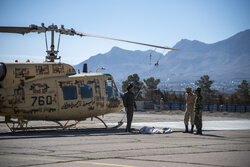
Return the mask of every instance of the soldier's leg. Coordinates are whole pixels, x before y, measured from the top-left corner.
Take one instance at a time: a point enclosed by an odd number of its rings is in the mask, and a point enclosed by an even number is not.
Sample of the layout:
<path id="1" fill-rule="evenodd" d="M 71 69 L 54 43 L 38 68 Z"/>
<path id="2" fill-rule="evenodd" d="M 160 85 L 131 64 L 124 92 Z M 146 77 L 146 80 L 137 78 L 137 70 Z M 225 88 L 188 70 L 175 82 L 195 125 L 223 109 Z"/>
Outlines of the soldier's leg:
<path id="1" fill-rule="evenodd" d="M 197 132 L 200 133 L 201 125 L 200 116 L 201 115 L 197 114 L 197 124 L 196 129 L 197 127 Z"/>
<path id="2" fill-rule="evenodd" d="M 187 125 L 188 125 L 189 117 L 189 113 L 186 109 L 184 116 L 184 124 Z"/>
<path id="3" fill-rule="evenodd" d="M 190 115 L 191 121 L 190 119 L 191 125 L 194 125 L 195 115 L 194 111 L 192 111 L 191 110 Z"/>
<path id="4" fill-rule="evenodd" d="M 200 134 L 202 135 L 202 112 L 201 110 L 199 115 L 200 117 L 199 122 L 200 120 L 200 128 L 199 126 L 200 130 Z"/>
<path id="5" fill-rule="evenodd" d="M 130 113 L 129 113 L 127 125 L 127 131 L 130 132 L 131 130 L 131 125 L 133 117 L 133 112 L 132 112 Z"/>
<path id="6" fill-rule="evenodd" d="M 195 110 L 195 112 L 194 115 L 195 113 L 194 122 L 195 126 L 197 131 L 198 131 L 198 128 L 199 124 L 198 126 L 199 122 L 198 121 L 199 117 L 198 119 L 198 114 Z"/>
<path id="7" fill-rule="evenodd" d="M 126 131 L 129 131 L 130 133 L 131 129 L 131 125 L 133 118 L 133 108 L 131 109 L 132 108 L 128 108 L 127 117 L 127 126 Z"/>
<path id="8" fill-rule="evenodd" d="M 129 113 L 128 112 L 126 113 L 127 119 L 127 123 L 125 132 L 128 132 L 129 122 L 130 121 L 129 118 Z"/>
<path id="9" fill-rule="evenodd" d="M 191 129 L 190 133 L 193 133 L 194 125 L 194 121 L 195 117 L 194 119 L 195 116 L 194 111 L 192 111 L 190 112 L 191 122 Z"/>
<path id="10" fill-rule="evenodd" d="M 201 119 L 201 115 L 199 111 L 196 113 L 195 114 L 195 125 L 197 130 L 196 134 L 202 134 L 201 129 L 202 124 Z"/>
<path id="11" fill-rule="evenodd" d="M 184 115 L 184 119 L 185 129 L 184 133 L 187 133 L 188 131 L 188 127 L 189 115 L 189 111 L 186 110 L 185 114 Z"/>

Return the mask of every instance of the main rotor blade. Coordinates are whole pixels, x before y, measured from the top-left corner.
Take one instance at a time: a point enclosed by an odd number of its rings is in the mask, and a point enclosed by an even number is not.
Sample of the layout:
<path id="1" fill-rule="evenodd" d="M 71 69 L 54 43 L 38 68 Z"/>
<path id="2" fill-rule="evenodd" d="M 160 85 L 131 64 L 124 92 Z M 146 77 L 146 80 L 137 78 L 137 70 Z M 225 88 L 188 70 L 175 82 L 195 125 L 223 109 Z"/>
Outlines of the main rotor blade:
<path id="1" fill-rule="evenodd" d="M 155 45 L 144 43 L 132 41 L 121 39 L 109 37 L 99 35 L 91 34 L 76 32 L 76 34 L 82 36 L 86 36 L 100 38 L 113 40 L 125 42 L 130 43 L 142 45 L 153 47 L 164 49 L 173 50 L 178 50 L 180 49 L 172 48 L 164 46 Z"/>
<path id="2" fill-rule="evenodd" d="M 0 26 L 0 32 L 5 33 L 17 33 L 25 35 L 23 34 L 27 33 L 31 32 L 31 28 L 29 27 L 12 27 L 4 26 Z"/>
<path id="3" fill-rule="evenodd" d="M 77 32 L 73 29 L 65 29 L 63 25 L 59 28 L 55 25 L 53 24 L 47 27 L 45 27 L 43 23 L 41 24 L 43 25 L 39 26 L 32 24 L 28 27 L 16 27 L 0 26 L 0 32 L 7 33 L 17 33 L 25 35 L 23 34 L 27 33 L 34 32 L 40 33 L 48 31 L 54 31 L 62 34 L 69 35 L 75 35 L 93 37 L 107 39 L 113 40 L 130 43 L 141 45 L 142 45 L 159 48 L 163 49 L 174 50 L 179 50 L 179 49 L 167 47 L 168 46 L 162 46 L 145 43 L 133 41 L 121 39 L 109 37 L 104 36 L 100 35 L 90 34 L 85 33 Z"/>

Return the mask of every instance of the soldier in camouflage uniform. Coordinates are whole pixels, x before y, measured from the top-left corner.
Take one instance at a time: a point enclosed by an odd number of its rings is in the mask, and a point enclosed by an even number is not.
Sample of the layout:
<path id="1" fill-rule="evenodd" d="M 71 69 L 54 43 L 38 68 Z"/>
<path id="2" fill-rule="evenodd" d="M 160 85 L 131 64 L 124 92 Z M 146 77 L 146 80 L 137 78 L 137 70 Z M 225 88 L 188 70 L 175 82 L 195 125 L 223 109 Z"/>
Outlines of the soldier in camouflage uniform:
<path id="1" fill-rule="evenodd" d="M 127 124 L 125 132 L 131 132 L 131 125 L 133 118 L 134 107 L 136 109 L 135 97 L 134 96 L 133 90 L 133 86 L 131 83 L 127 88 L 128 91 L 124 94 L 124 105 L 127 115 Z"/>
<path id="2" fill-rule="evenodd" d="M 197 96 L 195 102 L 195 120 L 194 120 L 197 131 L 196 134 L 202 135 L 202 111 L 203 107 L 202 100 L 201 92 L 201 88 L 197 88 L 195 92 Z"/>
<path id="3" fill-rule="evenodd" d="M 186 109 L 184 117 L 185 130 L 184 133 L 188 133 L 188 124 L 190 118 L 191 127 L 191 129 L 190 133 L 193 133 L 194 123 L 194 105 L 196 97 L 196 95 L 192 92 L 192 88 L 191 87 L 187 87 L 186 90 L 185 97 L 186 105 Z"/>

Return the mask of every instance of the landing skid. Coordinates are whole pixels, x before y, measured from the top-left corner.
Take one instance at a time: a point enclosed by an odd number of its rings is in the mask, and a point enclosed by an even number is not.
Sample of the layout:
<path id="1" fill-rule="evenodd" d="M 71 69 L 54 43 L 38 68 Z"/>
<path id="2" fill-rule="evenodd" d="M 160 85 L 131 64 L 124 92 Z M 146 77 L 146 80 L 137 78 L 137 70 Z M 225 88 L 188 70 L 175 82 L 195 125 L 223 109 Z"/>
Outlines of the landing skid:
<path id="1" fill-rule="evenodd" d="M 75 121 L 75 123 L 69 124 L 68 125 L 69 121 L 69 120 L 64 124 L 63 124 L 58 121 L 51 121 L 56 123 L 60 126 L 39 126 L 31 127 L 33 126 L 28 127 L 28 125 L 29 121 L 24 120 L 18 121 L 8 120 L 10 121 L 4 121 L 0 122 L 1 123 L 5 123 L 10 130 L 11 132 L 15 133 L 17 131 L 25 131 L 27 132 L 29 130 L 46 129 L 62 129 L 64 130 L 75 126 L 81 122 L 82 121 Z M 12 127 L 11 125 L 12 123 Z"/>
<path id="2" fill-rule="evenodd" d="M 28 130 L 45 129 L 60 129 L 64 130 L 69 128 L 74 127 L 82 121 L 75 120 L 75 122 L 70 124 L 69 125 L 70 120 L 66 121 L 66 123 L 62 124 L 61 122 L 57 121 L 51 121 L 54 122 L 59 125 L 57 126 L 37 126 L 33 127 L 31 126 L 29 127 L 28 125 L 29 121 L 22 118 L 22 116 L 19 116 L 17 120 L 12 120 L 10 116 L 5 116 L 5 121 L 1 121 L 0 123 L 5 123 L 10 130 L 10 131 L 14 133 L 17 131 L 23 131 L 27 132 Z M 100 118 L 96 116 L 95 118 L 101 121 L 104 125 L 106 129 L 114 129 L 118 128 L 123 125 L 123 124 L 122 120 L 118 122 L 118 123 L 116 126 L 112 127 L 108 127 L 104 121 Z"/>
<path id="3" fill-rule="evenodd" d="M 103 123 L 107 130 L 108 129 L 114 129 L 118 128 L 123 125 L 123 124 L 122 120 L 117 123 L 119 124 L 113 127 L 108 127 L 104 121 L 100 118 L 96 116 L 95 118 L 99 120 Z"/>

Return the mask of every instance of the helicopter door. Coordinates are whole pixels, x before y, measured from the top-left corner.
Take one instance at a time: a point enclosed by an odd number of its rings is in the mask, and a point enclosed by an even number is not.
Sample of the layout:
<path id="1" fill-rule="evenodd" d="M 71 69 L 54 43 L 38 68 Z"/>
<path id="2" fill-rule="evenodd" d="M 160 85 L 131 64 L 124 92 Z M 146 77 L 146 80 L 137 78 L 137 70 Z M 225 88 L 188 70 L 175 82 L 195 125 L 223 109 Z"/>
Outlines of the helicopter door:
<path id="1" fill-rule="evenodd" d="M 108 99 L 118 98 L 119 97 L 117 88 L 116 87 L 113 80 L 106 80 L 106 89 L 108 97 Z"/>
<path id="2" fill-rule="evenodd" d="M 116 86 L 113 80 L 109 79 L 107 80 L 106 81 L 106 89 L 108 101 L 108 107 L 110 108 L 114 108 L 119 107 L 120 103 L 120 98 L 117 87 Z"/>

